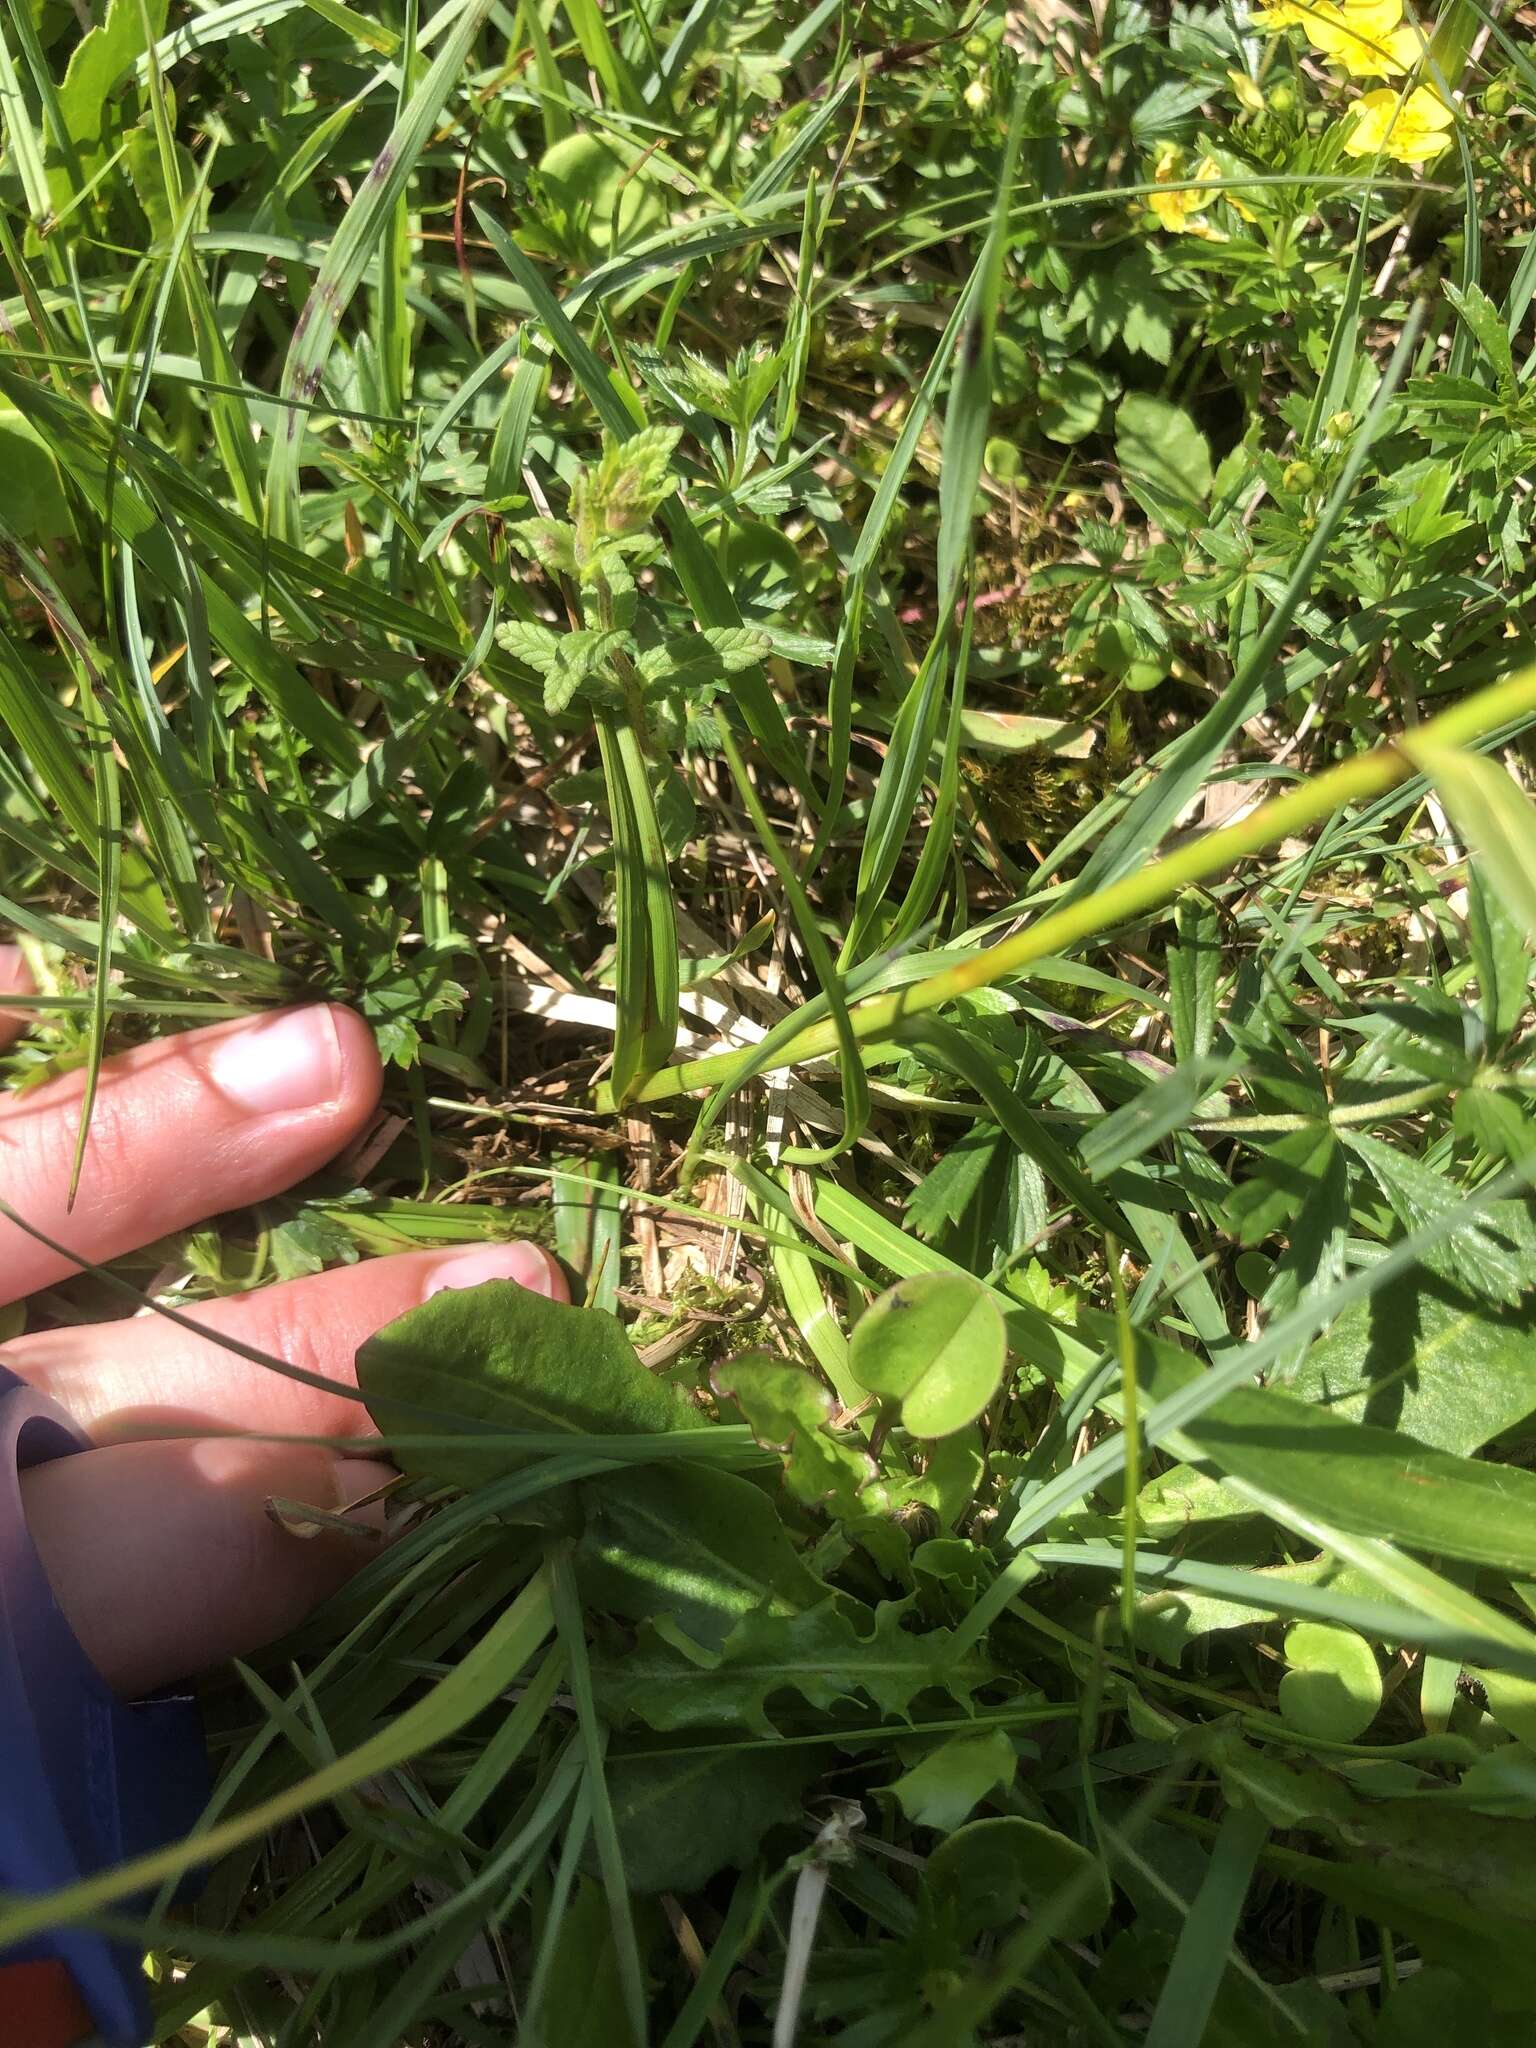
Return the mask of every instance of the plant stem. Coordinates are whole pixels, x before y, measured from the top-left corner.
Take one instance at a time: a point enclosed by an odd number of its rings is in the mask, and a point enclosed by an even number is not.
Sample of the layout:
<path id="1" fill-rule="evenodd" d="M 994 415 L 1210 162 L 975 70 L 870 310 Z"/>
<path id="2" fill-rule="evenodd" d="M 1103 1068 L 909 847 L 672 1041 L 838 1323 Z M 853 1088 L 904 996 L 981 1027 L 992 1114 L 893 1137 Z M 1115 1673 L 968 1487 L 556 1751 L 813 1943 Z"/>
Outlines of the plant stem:
<path id="1" fill-rule="evenodd" d="M 1155 863 L 1045 917 L 1022 932 L 913 985 L 869 1000 L 848 1013 L 855 1041 L 888 1038 L 906 1020 L 1016 974 L 1041 959 L 1064 952 L 1159 907 L 1187 885 L 1205 881 L 1316 823 L 1346 804 L 1375 798 L 1418 771 L 1418 749 L 1465 745 L 1536 711 L 1536 668 L 1485 689 L 1409 735 L 1333 767 L 1230 826 L 1208 834 Z M 631 1091 L 631 1100 L 653 1102 L 727 1084 L 748 1068 L 751 1053 L 729 1052 L 662 1070 Z M 813 1024 L 785 1046 L 778 1068 L 794 1067 L 836 1050 L 838 1028 L 829 1021 Z M 601 1089 L 597 1098 L 600 1109 L 614 1108 L 612 1090 Z"/>

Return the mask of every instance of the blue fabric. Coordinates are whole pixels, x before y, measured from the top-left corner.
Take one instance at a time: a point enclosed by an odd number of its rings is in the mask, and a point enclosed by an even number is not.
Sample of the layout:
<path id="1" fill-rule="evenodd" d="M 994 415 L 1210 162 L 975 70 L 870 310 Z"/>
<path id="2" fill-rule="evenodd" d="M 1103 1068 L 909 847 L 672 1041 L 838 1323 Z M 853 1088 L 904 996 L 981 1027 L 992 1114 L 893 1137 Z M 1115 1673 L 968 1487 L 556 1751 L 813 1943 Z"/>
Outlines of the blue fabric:
<path id="1" fill-rule="evenodd" d="M 199 1716 L 191 1696 L 170 1694 L 135 1703 L 117 1698 L 88 1659 L 53 1596 L 22 1513 L 20 1474 L 32 1465 L 90 1450 L 89 1442 L 61 1409 L 0 1365 L 0 1892 L 41 1895 L 182 1837 L 207 1802 L 209 1775 Z M 140 2048 L 150 2037 L 151 2022 L 138 1950 L 82 1928 L 61 1928 L 0 1954 L 0 1964 L 52 1957 L 66 1964 L 108 2048 Z M 143 1900 L 126 1902 L 116 1910 L 131 1912 Z"/>

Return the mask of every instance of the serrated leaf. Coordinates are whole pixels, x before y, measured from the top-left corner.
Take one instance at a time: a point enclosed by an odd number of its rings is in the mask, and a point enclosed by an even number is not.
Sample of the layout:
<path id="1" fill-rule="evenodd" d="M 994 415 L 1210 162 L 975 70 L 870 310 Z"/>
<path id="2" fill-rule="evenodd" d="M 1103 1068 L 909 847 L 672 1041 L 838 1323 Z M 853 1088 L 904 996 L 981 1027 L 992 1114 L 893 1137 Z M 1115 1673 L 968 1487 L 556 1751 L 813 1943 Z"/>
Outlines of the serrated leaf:
<path id="1" fill-rule="evenodd" d="M 1426 1257 L 1425 1264 L 1454 1285 L 1473 1288 L 1495 1301 L 1517 1303 L 1536 1274 L 1536 1264 L 1528 1248 L 1511 1239 L 1492 1218 L 1481 1217 Z M 1351 1151 L 1367 1166 L 1405 1230 L 1410 1232 L 1462 1207 L 1464 1196 L 1459 1188 L 1419 1160 L 1365 1133 L 1354 1133 L 1346 1140 Z"/>
<path id="2" fill-rule="evenodd" d="M 1488 1158 L 1514 1161 L 1536 1156 L 1536 1127 L 1512 1095 L 1501 1090 L 1473 1086 L 1461 1089 L 1453 1107 L 1453 1125 L 1458 1136 L 1475 1144 Z"/>
<path id="3" fill-rule="evenodd" d="M 622 441 L 605 428 L 599 460 L 581 471 L 572 492 L 571 511 L 578 538 L 578 553 L 590 556 L 605 537 L 629 536 L 644 527 L 660 504 L 677 488 L 678 478 L 669 466 L 681 436 L 678 427 L 655 426 L 642 429 Z"/>
<path id="4" fill-rule="evenodd" d="M 634 646 L 629 634 L 620 628 L 603 629 L 581 628 L 557 637 L 553 659 L 545 676 L 544 705 L 553 716 L 565 710 L 575 697 L 595 684 L 606 687 L 602 694 L 613 695 L 614 685 L 607 668 L 615 655 Z"/>
<path id="5" fill-rule="evenodd" d="M 760 628 L 748 626 L 733 627 L 705 627 L 702 632 L 720 668 L 728 675 L 755 666 L 768 658 L 773 648 L 772 636 Z"/>
<path id="6" fill-rule="evenodd" d="M 1515 365 L 1511 335 L 1503 317 L 1491 298 L 1474 282 L 1461 289 L 1447 279 L 1445 290 L 1448 298 L 1502 384 L 1511 384 L 1515 377 Z"/>
<path id="7" fill-rule="evenodd" d="M 506 529 L 509 539 L 526 555 L 548 571 L 557 574 L 574 574 L 577 568 L 575 529 L 565 522 L 543 517 L 509 524 Z"/>
<path id="8" fill-rule="evenodd" d="M 1209 442 L 1184 409 L 1152 394 L 1131 392 L 1121 401 L 1116 418 L 1116 454 L 1131 492 L 1151 515 L 1181 531 L 1209 500 L 1214 475 Z"/>
<path id="9" fill-rule="evenodd" d="M 1493 1306 L 1421 1271 L 1348 1311 L 1312 1344 L 1286 1390 L 1338 1416 L 1393 1428 L 1438 1449 L 1466 1455 L 1536 1412 L 1536 1310 Z"/>
<path id="10" fill-rule="evenodd" d="M 1124 300 L 1111 271 L 1091 270 L 1082 277 L 1068 305 L 1068 318 L 1072 323 L 1083 321 L 1087 342 L 1095 354 L 1102 355 L 1109 349 L 1120 332 L 1124 314 Z"/>
<path id="11" fill-rule="evenodd" d="M 492 1281 L 475 1288 L 445 1290 L 367 1340 L 357 1355 L 357 1375 L 370 1415 L 381 1432 L 425 1433 L 422 1409 L 501 1432 L 571 1435 L 651 1434 L 707 1426 L 702 1416 L 641 1364 L 621 1324 L 602 1311 L 561 1304 L 508 1281 Z M 522 1463 L 514 1449 L 476 1451 L 468 1429 L 463 1445 L 425 1451 L 402 1450 L 397 1461 L 408 1471 L 469 1488 Z"/>
<path id="12" fill-rule="evenodd" d="M 944 1437 L 974 1421 L 997 1391 L 1007 1360 L 1007 1331 L 1003 1315 L 991 1291 L 963 1274 L 932 1273 L 901 1280 L 872 1303 L 853 1330 L 849 1356 L 850 1368 L 859 1385 L 883 1397 L 900 1401 L 903 1425 L 917 1437 Z"/>
<path id="13" fill-rule="evenodd" d="M 785 1481 L 796 1497 L 810 1505 L 830 1503 L 840 1515 L 861 1515 L 860 1489 L 875 1477 L 876 1467 L 866 1453 L 836 1439 L 826 1429 L 838 1405 L 829 1390 L 808 1372 L 761 1354 L 750 1354 L 720 1363 L 710 1375 L 718 1397 L 735 1402 L 759 1442 L 785 1454 Z"/>
<path id="14" fill-rule="evenodd" d="M 1115 269 L 1113 286 L 1122 306 L 1120 337 L 1123 347 L 1143 354 L 1162 365 L 1171 360 L 1175 328 L 1175 310 L 1172 302 L 1158 285 L 1145 251 L 1133 249 Z"/>
<path id="15" fill-rule="evenodd" d="M 1206 1097 L 1232 1075 L 1237 1059 L 1206 1056 L 1183 1062 L 1171 1073 L 1143 1089 L 1085 1132 L 1078 1154 L 1091 1179 L 1101 1181 L 1189 1123 Z"/>
<path id="16" fill-rule="evenodd" d="M 917 1236 L 931 1243 L 959 1219 L 980 1190 L 1004 1140 L 996 1126 L 977 1122 L 963 1130 L 908 1198 L 906 1210 L 907 1226 Z"/>
<path id="17" fill-rule="evenodd" d="M 946 1630 L 912 1633 L 903 1626 L 909 1602 L 885 1602 L 870 1613 L 836 1595 L 795 1616 L 754 1614 L 737 1623 L 718 1653 L 686 1656 L 652 1633 L 623 1655 L 594 1662 L 594 1676 L 605 1717 L 619 1722 L 637 1718 L 659 1732 L 695 1727 L 740 1727 L 767 1737 L 777 1732 L 767 1710 L 773 1695 L 794 1692 L 821 1714 L 870 1702 L 883 1717 L 902 1717 L 919 1693 L 938 1688 L 963 1703 L 992 1676 L 992 1666 L 975 1651 L 954 1656 Z"/>
<path id="18" fill-rule="evenodd" d="M 495 642 L 515 659 L 544 675 L 555 665 L 559 644 L 559 637 L 547 627 L 532 621 L 509 620 L 502 623 L 495 631 Z"/>

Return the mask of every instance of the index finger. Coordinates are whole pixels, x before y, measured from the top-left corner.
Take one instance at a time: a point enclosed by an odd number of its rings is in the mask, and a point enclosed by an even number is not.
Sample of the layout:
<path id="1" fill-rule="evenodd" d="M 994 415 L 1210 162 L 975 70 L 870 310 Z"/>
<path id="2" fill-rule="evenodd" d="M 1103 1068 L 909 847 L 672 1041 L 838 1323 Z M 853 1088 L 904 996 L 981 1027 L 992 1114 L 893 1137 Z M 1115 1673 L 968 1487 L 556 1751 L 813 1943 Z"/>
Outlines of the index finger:
<path id="1" fill-rule="evenodd" d="M 216 1214 L 273 1196 L 314 1172 L 359 1134 L 374 1111 L 382 1084 L 379 1058 L 369 1027 L 354 1013 L 337 1005 L 317 1005 L 188 1032 L 134 1048 L 103 1063 L 77 1199 L 68 1204 L 84 1092 L 84 1075 L 71 1074 L 0 1107 L 0 1196 L 23 1221 L 93 1263 L 104 1262 Z M 79 1271 L 76 1260 L 51 1250 L 0 1213 L 0 1306 Z"/>

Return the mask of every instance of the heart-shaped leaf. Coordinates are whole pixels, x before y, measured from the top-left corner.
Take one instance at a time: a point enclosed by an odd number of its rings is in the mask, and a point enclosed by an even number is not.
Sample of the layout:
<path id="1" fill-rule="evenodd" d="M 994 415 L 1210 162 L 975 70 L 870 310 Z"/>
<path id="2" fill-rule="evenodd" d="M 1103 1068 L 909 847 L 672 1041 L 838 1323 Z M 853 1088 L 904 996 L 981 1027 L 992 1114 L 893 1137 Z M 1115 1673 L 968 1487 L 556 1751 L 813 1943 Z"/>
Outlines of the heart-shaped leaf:
<path id="1" fill-rule="evenodd" d="M 1285 1654 L 1289 1669 L 1278 1687 L 1278 1703 L 1283 1717 L 1304 1733 L 1335 1741 L 1352 1742 L 1368 1728 L 1382 1705 L 1382 1680 L 1374 1653 L 1364 1638 L 1351 1630 L 1327 1623 L 1301 1622 L 1287 1632 Z"/>

